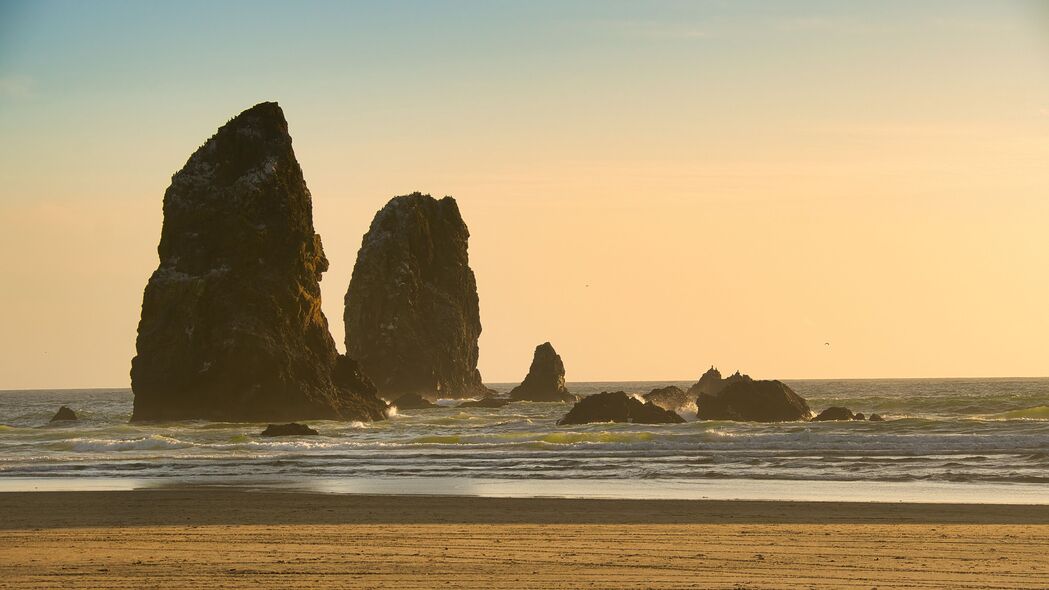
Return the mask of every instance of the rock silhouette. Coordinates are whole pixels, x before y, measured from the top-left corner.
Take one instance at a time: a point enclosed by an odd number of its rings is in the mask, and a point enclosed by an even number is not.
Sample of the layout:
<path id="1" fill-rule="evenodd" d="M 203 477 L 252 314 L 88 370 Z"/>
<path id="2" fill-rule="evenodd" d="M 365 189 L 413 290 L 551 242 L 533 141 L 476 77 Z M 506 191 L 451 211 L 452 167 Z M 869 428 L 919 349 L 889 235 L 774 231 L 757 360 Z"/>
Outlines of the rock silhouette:
<path id="1" fill-rule="evenodd" d="M 75 421 L 79 418 L 73 410 L 66 406 L 61 406 L 54 416 L 50 420 L 49 422 Z"/>
<path id="2" fill-rule="evenodd" d="M 363 370 L 375 383 L 381 395 L 390 399 L 412 392 L 431 399 L 477 397 L 488 393 L 477 369 L 478 343 L 481 327 L 475 277 L 468 263 L 468 230 L 452 196 L 438 200 L 428 195 L 415 193 L 394 198 L 377 213 L 362 241 L 345 300 L 346 353 L 359 361 Z"/>
<path id="3" fill-rule="evenodd" d="M 568 392 L 565 382 L 565 369 L 561 358 L 556 352 L 550 343 L 546 342 L 536 347 L 528 374 L 520 385 L 511 390 L 510 397 L 512 401 L 555 402 L 572 402 L 576 400 L 576 396 Z"/>
<path id="4" fill-rule="evenodd" d="M 727 378 L 723 378 L 719 370 L 713 366 L 703 374 L 697 383 L 691 386 L 687 392 L 690 397 L 695 398 L 703 394 L 716 394 L 720 392 L 730 385 L 738 382 L 753 381 L 750 377 L 737 371 L 732 375 Z"/>
<path id="5" fill-rule="evenodd" d="M 408 410 L 431 409 L 437 408 L 438 406 L 416 393 L 411 393 L 400 396 L 390 404 L 401 410 Z"/>
<path id="6" fill-rule="evenodd" d="M 618 422 L 652 424 L 683 423 L 685 420 L 672 411 L 666 410 L 650 402 L 643 402 L 619 390 L 618 392 L 605 392 L 588 396 L 577 402 L 565 416 L 556 423 L 560 425 L 570 425 L 597 422 Z"/>
<path id="7" fill-rule="evenodd" d="M 676 412 L 685 411 L 695 411 L 695 398 L 690 396 L 680 388 L 675 386 L 668 386 L 666 387 L 654 389 L 643 396 L 645 400 L 654 404 L 664 409 Z"/>
<path id="8" fill-rule="evenodd" d="M 313 226 L 311 197 L 294 154 L 286 120 L 277 103 L 259 103 L 226 123 L 190 157 L 164 194 L 164 223 L 158 249 L 160 264 L 146 284 L 131 375 L 134 398 L 133 420 L 207 419 L 229 421 L 254 421 L 311 419 L 383 419 L 385 406 L 367 381 L 351 375 L 336 383 L 337 352 L 321 308 L 319 280 L 329 265 Z"/>
<path id="9" fill-rule="evenodd" d="M 856 418 L 852 411 L 847 408 L 835 406 L 825 409 L 812 419 L 814 421 L 843 421 L 856 419 Z"/>
<path id="10" fill-rule="evenodd" d="M 315 430 L 306 425 L 298 423 L 289 423 L 287 424 L 270 424 L 261 434 L 261 436 L 268 437 L 291 436 L 316 436 L 320 434 Z"/>
<path id="11" fill-rule="evenodd" d="M 805 400 L 780 381 L 766 381 L 740 380 L 715 394 L 701 394 L 697 400 L 697 418 L 703 420 L 723 420 L 769 422 L 807 420 L 811 413 Z"/>

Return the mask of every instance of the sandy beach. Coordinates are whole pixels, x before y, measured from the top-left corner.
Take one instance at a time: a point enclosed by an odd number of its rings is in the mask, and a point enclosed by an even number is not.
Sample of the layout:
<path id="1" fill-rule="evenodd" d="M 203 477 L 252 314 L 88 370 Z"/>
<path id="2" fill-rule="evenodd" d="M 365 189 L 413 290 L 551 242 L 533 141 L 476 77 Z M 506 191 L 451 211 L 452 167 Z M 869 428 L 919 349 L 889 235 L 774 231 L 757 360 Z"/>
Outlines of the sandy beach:
<path id="1" fill-rule="evenodd" d="M 280 587 L 285 588 L 778 588 L 1044 588 L 1049 586 L 1049 510 L 1048 506 L 725 501 L 662 501 L 346 495 L 212 489 L 162 489 L 118 492 L 0 492 L 0 588 Z"/>

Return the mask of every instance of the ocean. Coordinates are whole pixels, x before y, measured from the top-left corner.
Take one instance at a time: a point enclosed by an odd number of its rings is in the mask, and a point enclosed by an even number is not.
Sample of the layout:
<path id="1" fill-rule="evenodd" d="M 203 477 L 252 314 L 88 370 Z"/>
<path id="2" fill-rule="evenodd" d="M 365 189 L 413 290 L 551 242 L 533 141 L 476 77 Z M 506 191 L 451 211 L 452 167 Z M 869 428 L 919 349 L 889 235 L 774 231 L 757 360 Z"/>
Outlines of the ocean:
<path id="1" fill-rule="evenodd" d="M 182 422 L 129 424 L 133 396 L 129 389 L 0 391 L 0 489 L 121 489 L 148 486 L 213 485 L 276 487 L 336 492 L 623 497 L 798 499 L 846 499 L 892 501 L 990 501 L 1049 504 L 1049 378 L 1025 379 L 903 379 L 786 381 L 817 411 L 833 405 L 884 416 L 885 422 L 745 423 L 694 420 L 676 425 L 595 424 L 563 427 L 555 424 L 570 406 L 553 403 L 517 403 L 496 409 L 459 409 L 443 399 L 438 410 L 402 411 L 381 423 L 311 421 L 321 437 L 267 439 L 259 436 L 264 424 Z M 687 388 L 691 382 L 569 383 L 571 392 L 581 394 L 620 390 L 642 393 L 667 384 Z M 48 425 L 48 421 L 61 404 L 71 406 L 82 419 L 74 423 Z M 498 391 L 507 391 L 513 384 L 489 384 Z"/>

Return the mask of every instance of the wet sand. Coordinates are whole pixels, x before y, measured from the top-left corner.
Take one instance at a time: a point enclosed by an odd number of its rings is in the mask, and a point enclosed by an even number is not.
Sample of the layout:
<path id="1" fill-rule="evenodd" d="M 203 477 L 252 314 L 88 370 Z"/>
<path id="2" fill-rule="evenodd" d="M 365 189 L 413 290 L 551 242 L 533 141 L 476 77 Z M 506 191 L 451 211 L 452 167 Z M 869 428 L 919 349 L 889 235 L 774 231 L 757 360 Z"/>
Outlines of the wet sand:
<path id="1" fill-rule="evenodd" d="M 220 489 L 165 489 L 116 492 L 0 492 L 0 588 L 145 588 L 150 587 L 415 588 L 1049 588 L 1049 506 L 661 500 L 657 501 L 347 495 L 266 492 Z"/>

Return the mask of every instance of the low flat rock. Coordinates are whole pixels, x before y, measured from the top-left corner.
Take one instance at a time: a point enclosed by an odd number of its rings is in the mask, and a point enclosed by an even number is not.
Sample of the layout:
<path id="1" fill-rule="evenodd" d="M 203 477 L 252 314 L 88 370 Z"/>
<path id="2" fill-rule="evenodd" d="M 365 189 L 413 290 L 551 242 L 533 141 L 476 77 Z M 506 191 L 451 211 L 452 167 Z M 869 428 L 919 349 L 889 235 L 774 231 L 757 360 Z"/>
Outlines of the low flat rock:
<path id="1" fill-rule="evenodd" d="M 816 421 L 848 421 L 856 419 L 856 415 L 846 407 L 834 406 L 824 410 L 811 420 Z"/>
<path id="2" fill-rule="evenodd" d="M 439 407 L 427 399 L 418 394 L 413 393 L 402 395 L 390 403 L 400 410 L 409 410 L 432 409 Z"/>
<path id="3" fill-rule="evenodd" d="M 285 424 L 270 424 L 261 434 L 261 436 L 268 437 L 295 436 L 317 436 L 319 433 L 307 425 L 298 423 L 289 423 Z"/>
<path id="4" fill-rule="evenodd" d="M 682 423 L 686 421 L 675 413 L 660 407 L 651 402 L 643 403 L 634 397 L 622 391 L 604 392 L 586 397 L 576 403 L 573 407 L 557 424 L 568 425 L 602 422 L 611 422 L 653 424 L 663 424 Z"/>
<path id="5" fill-rule="evenodd" d="M 740 380 L 716 394 L 701 394 L 697 400 L 697 418 L 703 420 L 718 420 L 772 422 L 807 420 L 811 414 L 808 404 L 802 397 L 778 380 Z"/>

